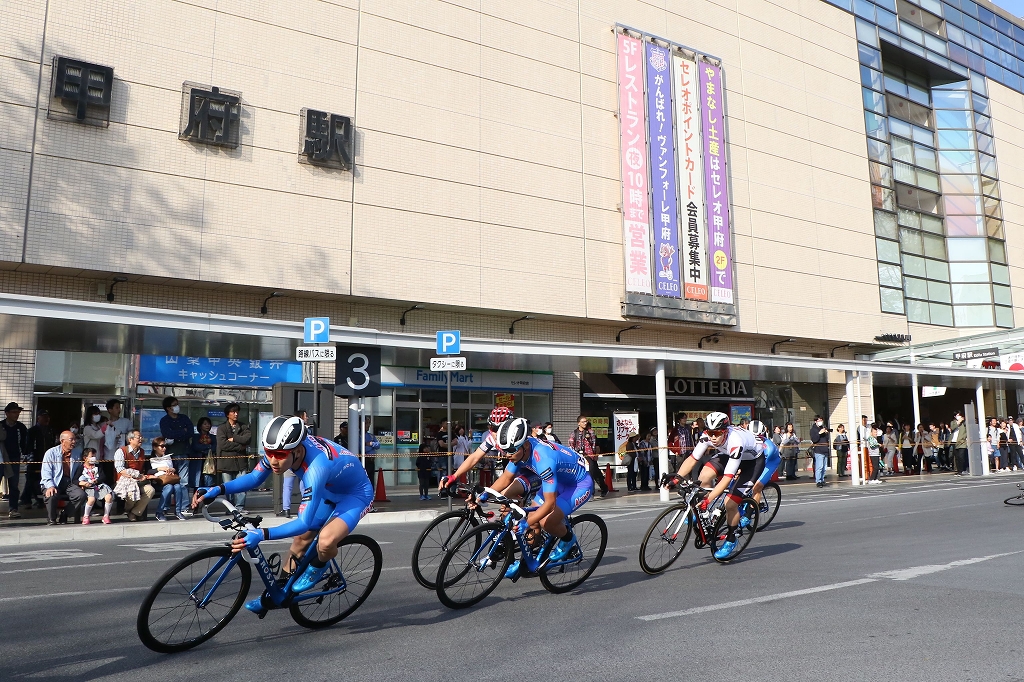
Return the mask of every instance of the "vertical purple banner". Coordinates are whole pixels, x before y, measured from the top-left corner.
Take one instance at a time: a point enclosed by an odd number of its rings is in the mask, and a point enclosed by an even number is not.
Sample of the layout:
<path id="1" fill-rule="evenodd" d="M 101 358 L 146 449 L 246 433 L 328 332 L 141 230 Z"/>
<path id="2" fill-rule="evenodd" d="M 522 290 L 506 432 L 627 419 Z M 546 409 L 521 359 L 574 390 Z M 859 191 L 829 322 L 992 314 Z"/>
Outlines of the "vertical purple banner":
<path id="1" fill-rule="evenodd" d="M 731 229 L 729 217 L 728 177 L 725 151 L 724 96 L 720 66 L 702 60 L 698 65 L 701 101 L 702 133 L 704 157 L 706 207 L 708 222 L 709 238 L 711 302 L 733 304 L 733 283 L 731 257 Z"/>
<path id="2" fill-rule="evenodd" d="M 676 160 L 674 149 L 673 111 L 671 103 L 671 81 L 670 54 L 669 49 L 647 42 L 645 55 L 647 61 L 646 86 L 650 155 L 651 212 L 653 217 L 654 254 L 656 267 L 654 295 L 677 298 L 681 297 L 678 250 L 679 238 L 677 207 Z"/>

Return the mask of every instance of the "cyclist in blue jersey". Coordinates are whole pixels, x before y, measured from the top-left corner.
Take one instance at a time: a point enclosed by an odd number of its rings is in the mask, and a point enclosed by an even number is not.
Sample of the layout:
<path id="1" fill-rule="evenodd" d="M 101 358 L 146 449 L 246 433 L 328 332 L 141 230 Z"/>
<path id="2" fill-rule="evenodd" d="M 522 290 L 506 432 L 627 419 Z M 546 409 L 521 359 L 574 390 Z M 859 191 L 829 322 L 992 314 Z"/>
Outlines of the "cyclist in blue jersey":
<path id="1" fill-rule="evenodd" d="M 370 507 L 374 491 L 359 459 L 337 444 L 308 434 L 304 422 L 298 417 L 278 416 L 264 428 L 261 445 L 266 453 L 251 473 L 207 490 L 199 489 L 193 497 L 193 507 L 211 501 L 221 494 L 233 494 L 256 488 L 273 473 L 278 475 L 290 469 L 300 481 L 302 494 L 297 518 L 280 526 L 247 531 L 245 536 L 232 541 L 232 550 L 236 552 L 256 547 L 261 541 L 294 537 L 290 549 L 291 555 L 286 571 L 292 571 L 319 531 L 317 555 L 293 585 L 293 591 L 302 592 L 314 587 L 323 576 L 329 563 L 338 553 L 337 546 L 354 528 Z M 245 604 L 246 608 L 257 613 L 264 609 L 258 597 Z"/>
<path id="2" fill-rule="evenodd" d="M 588 464 L 581 455 L 563 445 L 542 439 L 528 437 L 529 427 L 525 418 L 507 420 L 498 429 L 495 439 L 498 448 L 510 461 L 502 474 L 495 482 L 494 489 L 503 490 L 525 471 L 533 472 L 541 480 L 541 492 L 533 501 L 538 507 L 527 515 L 526 525 L 534 529 L 541 528 L 560 540 L 549 554 L 552 561 L 561 561 L 569 554 L 575 543 L 573 532 L 565 525 L 565 519 L 593 497 L 594 482 L 589 473 Z M 519 568 L 518 560 L 506 571 L 506 577 L 515 577 Z M 487 492 L 480 495 L 480 501 L 486 501 Z"/>
<path id="3" fill-rule="evenodd" d="M 751 495 L 759 504 L 762 513 L 768 511 L 762 497 L 762 490 L 771 480 L 781 461 L 780 451 L 772 439 L 768 437 L 767 429 L 762 422 L 755 420 L 749 424 L 749 429 L 762 446 L 765 457 L 764 470 L 755 482 L 752 488 Z"/>

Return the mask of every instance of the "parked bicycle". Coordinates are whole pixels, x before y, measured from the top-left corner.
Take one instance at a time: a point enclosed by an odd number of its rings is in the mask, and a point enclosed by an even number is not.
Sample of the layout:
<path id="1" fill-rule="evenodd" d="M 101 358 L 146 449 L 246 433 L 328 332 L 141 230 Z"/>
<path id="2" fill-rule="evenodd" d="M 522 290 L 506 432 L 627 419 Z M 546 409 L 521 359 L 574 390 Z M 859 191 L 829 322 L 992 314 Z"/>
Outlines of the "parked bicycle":
<path id="1" fill-rule="evenodd" d="M 202 549 L 184 558 L 165 572 L 156 582 L 143 600 L 137 619 L 138 634 L 144 646 L 161 653 L 176 653 L 192 648 L 210 639 L 226 626 L 242 607 L 250 586 L 253 565 L 266 587 L 261 599 L 267 610 L 258 615 L 261 619 L 271 610 L 287 608 L 295 622 L 306 628 L 323 628 L 339 622 L 358 608 L 373 590 L 381 572 L 382 554 L 378 543 L 370 537 L 353 534 L 338 542 L 339 552 L 314 590 L 296 594 L 290 588 L 316 554 L 317 541 L 313 541 L 290 576 L 280 577 L 280 557 L 276 554 L 266 557 L 259 547 L 234 554 L 228 545 Z M 219 519 L 209 515 L 208 506 L 203 509 L 204 518 L 239 536 L 260 526 L 262 516 L 245 516 L 227 500 L 219 499 L 230 515 Z"/>
<path id="2" fill-rule="evenodd" d="M 564 520 L 575 537 L 575 547 L 562 561 L 549 561 L 550 554 L 558 539 L 541 530 L 527 529 L 522 521 L 537 507 L 524 508 L 492 489 L 485 489 L 493 502 L 508 509 L 500 520 L 481 524 L 465 533 L 451 548 L 441 560 L 435 581 L 438 599 L 449 608 L 460 609 L 474 605 L 489 595 L 503 578 L 519 550 L 520 568 L 514 580 L 536 573 L 545 589 L 553 593 L 564 593 L 577 588 L 591 575 L 601 561 L 607 545 L 607 527 L 601 518 L 593 514 L 584 514 Z"/>

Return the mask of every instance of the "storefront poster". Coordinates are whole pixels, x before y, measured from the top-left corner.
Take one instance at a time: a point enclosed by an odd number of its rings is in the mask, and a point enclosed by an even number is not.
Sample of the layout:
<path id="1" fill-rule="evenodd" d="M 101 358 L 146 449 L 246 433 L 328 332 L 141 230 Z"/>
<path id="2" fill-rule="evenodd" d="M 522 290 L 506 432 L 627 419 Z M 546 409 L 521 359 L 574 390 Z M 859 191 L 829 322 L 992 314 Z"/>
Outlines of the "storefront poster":
<path id="1" fill-rule="evenodd" d="M 728 179 L 724 115 L 724 97 L 721 67 L 703 59 L 699 64 L 701 103 L 701 121 L 704 158 L 706 208 L 709 227 L 711 302 L 733 304 L 733 290 L 731 252 L 731 229 L 729 215 Z"/>
<path id="2" fill-rule="evenodd" d="M 176 385 L 269 388 L 280 382 L 302 383 L 302 362 L 179 356 L 167 356 L 141 355 L 139 363 L 139 382 Z"/>
<path id="3" fill-rule="evenodd" d="M 506 407 L 514 411 L 515 407 L 515 394 L 497 393 L 499 394 L 495 394 L 495 407 Z"/>
<path id="4" fill-rule="evenodd" d="M 999 356 L 1000 368 L 1004 370 L 1015 371 L 1024 371 L 1024 353 L 1012 353 Z M 979 367 L 981 366 L 979 362 Z"/>
<path id="5" fill-rule="evenodd" d="M 620 463 L 623 459 L 627 446 L 628 439 L 632 436 L 639 434 L 639 414 L 635 412 L 627 413 L 613 413 L 612 417 L 614 425 L 614 449 Z"/>
<path id="6" fill-rule="evenodd" d="M 673 77 L 675 81 L 675 115 L 677 132 L 676 155 L 679 172 L 680 203 L 684 226 L 680 265 L 686 299 L 708 301 L 707 238 L 704 205 L 703 165 L 701 155 L 700 116 L 700 99 L 698 95 L 697 66 L 695 61 L 675 52 L 673 56 Z"/>
<path id="7" fill-rule="evenodd" d="M 609 417 L 587 417 L 596 438 L 599 439 L 608 439 L 609 423 Z"/>
<path id="8" fill-rule="evenodd" d="M 655 295 L 680 299 L 679 235 L 677 210 L 676 161 L 674 149 L 673 111 L 671 99 L 672 80 L 670 54 L 668 49 L 652 43 L 645 43 L 648 127 L 650 146 L 650 167 L 651 207 L 654 220 L 653 229 L 655 275 Z"/>
<path id="9" fill-rule="evenodd" d="M 640 40 L 620 32 L 618 36 L 618 82 L 622 199 L 625 265 L 625 287 L 628 292 L 652 294 L 649 202 L 647 179 L 647 134 L 643 93 L 644 73 L 644 58 Z"/>
<path id="10" fill-rule="evenodd" d="M 748 421 L 752 420 L 752 404 L 730 404 L 730 415 L 731 423 L 738 426 L 744 419 Z"/>

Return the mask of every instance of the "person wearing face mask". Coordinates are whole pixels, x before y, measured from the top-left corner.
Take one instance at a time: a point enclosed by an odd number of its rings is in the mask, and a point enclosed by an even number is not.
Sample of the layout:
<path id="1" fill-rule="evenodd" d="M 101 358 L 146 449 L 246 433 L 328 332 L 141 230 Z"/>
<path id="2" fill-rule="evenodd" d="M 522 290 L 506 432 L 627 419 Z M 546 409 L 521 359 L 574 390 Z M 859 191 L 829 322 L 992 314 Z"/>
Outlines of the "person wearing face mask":
<path id="1" fill-rule="evenodd" d="M 816 415 L 814 422 L 811 428 L 810 439 L 813 445 L 814 471 L 815 479 L 817 487 L 825 487 L 825 473 L 829 460 L 830 429 L 825 426 L 823 419 L 820 415 Z"/>
<path id="2" fill-rule="evenodd" d="M 544 424 L 543 437 L 550 442 L 561 444 L 561 442 L 558 438 L 553 432 L 553 422 L 548 422 Z"/>
<path id="3" fill-rule="evenodd" d="M 166 452 L 171 458 L 178 475 L 183 482 L 189 481 L 189 475 L 190 465 L 201 467 L 204 462 L 197 462 L 193 465 L 189 458 L 192 441 L 195 434 L 195 428 L 188 416 L 180 413 L 180 407 L 176 398 L 172 396 L 167 396 L 162 404 L 166 414 L 161 419 L 159 424 L 166 448 Z"/>
<path id="4" fill-rule="evenodd" d="M 104 451 L 104 444 L 105 436 L 103 426 L 103 419 L 100 408 L 95 405 L 90 405 L 86 411 L 82 436 L 83 449 L 93 448 L 100 456 Z M 97 457 L 102 460 L 102 457 Z"/>

